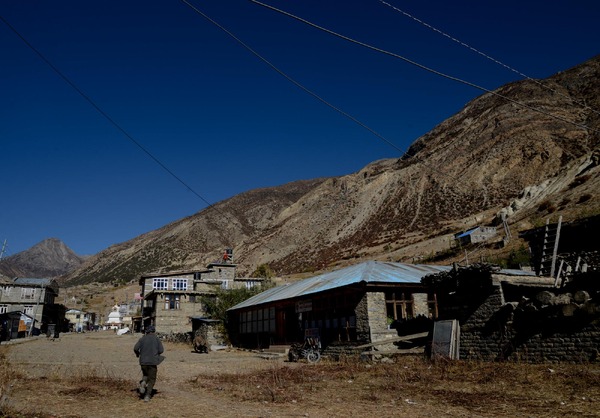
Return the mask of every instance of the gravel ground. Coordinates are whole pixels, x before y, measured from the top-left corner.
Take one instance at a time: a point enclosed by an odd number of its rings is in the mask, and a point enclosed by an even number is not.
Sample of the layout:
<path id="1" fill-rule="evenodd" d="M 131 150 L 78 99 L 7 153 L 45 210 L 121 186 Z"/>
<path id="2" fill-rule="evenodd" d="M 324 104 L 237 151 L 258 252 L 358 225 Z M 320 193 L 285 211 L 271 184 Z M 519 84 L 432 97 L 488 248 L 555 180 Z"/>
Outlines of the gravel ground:
<path id="1" fill-rule="evenodd" d="M 129 417 L 274 417 L 412 417 L 486 417 L 503 418 L 507 416 L 540 417 L 597 417 L 600 397 L 599 364 L 575 365 L 540 365 L 464 362 L 431 364 L 416 357 L 398 357 L 394 363 L 332 363 L 324 361 L 314 366 L 305 362 L 289 363 L 280 358 L 267 360 L 256 353 L 236 350 L 197 354 L 188 345 L 164 343 L 166 360 L 159 366 L 155 397 L 148 403 L 141 401 L 136 389 L 141 373 L 132 348 L 140 335 L 118 336 L 111 332 L 67 334 L 55 341 L 40 337 L 0 347 L 0 416 L 24 418 Z"/>
<path id="2" fill-rule="evenodd" d="M 23 412 L 42 411 L 57 417 L 107 417 L 111 416 L 132 417 L 142 416 L 183 417 L 202 416 L 223 417 L 246 416 L 291 416 L 286 412 L 269 412 L 263 404 L 244 404 L 243 411 L 231 401 L 231 397 L 224 393 L 222 397 L 204 396 L 186 383 L 200 374 L 216 372 L 238 374 L 242 377 L 245 373 L 280 365 L 284 359 L 266 360 L 255 353 L 236 350 L 224 350 L 201 354 L 195 353 L 189 345 L 164 343 L 166 360 L 159 366 L 155 395 L 150 403 L 143 403 L 137 396 L 136 383 L 141 377 L 141 372 L 132 348 L 141 334 L 118 336 L 110 331 L 79 334 L 63 334 L 55 341 L 40 336 L 17 344 L 2 346 L 3 350 L 7 350 L 7 358 L 15 368 L 28 377 L 36 378 L 40 383 L 33 392 L 23 383 L 16 383 L 9 397 L 11 407 Z M 68 388 L 67 381 L 83 381 L 91 376 L 97 376 L 124 380 L 130 383 L 125 390 L 115 388 L 114 393 L 91 393 L 85 402 L 81 402 L 83 389 Z"/>

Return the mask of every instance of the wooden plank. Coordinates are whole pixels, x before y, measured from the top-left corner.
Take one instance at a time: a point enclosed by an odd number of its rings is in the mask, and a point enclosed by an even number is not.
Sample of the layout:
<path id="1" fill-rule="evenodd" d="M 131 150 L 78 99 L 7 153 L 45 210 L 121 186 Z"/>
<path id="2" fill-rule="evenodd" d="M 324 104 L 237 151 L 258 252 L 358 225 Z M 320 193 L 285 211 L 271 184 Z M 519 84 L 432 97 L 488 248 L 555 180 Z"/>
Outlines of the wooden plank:
<path id="1" fill-rule="evenodd" d="M 429 333 L 427 331 L 422 333 L 414 334 L 405 336 L 401 336 L 393 338 L 371 343 L 357 346 L 353 348 L 360 349 L 369 348 L 374 346 L 392 343 L 402 341 L 409 341 L 415 339 L 427 337 Z"/>
<path id="2" fill-rule="evenodd" d="M 380 355 L 403 354 L 420 354 L 424 353 L 424 346 L 419 346 L 421 347 L 417 347 L 409 349 L 386 350 L 384 351 L 365 351 L 360 354 L 362 355 Z"/>

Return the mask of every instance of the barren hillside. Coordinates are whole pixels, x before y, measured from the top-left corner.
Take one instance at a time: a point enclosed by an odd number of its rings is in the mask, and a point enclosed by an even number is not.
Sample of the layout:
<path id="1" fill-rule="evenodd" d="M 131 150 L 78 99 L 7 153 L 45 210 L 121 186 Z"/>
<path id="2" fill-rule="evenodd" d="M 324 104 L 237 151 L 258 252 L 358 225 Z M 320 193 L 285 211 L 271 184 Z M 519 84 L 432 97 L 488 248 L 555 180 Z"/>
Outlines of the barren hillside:
<path id="1" fill-rule="evenodd" d="M 415 142 L 403 158 L 378 161 L 355 173 L 340 177 L 296 182 L 277 187 L 250 191 L 221 202 L 194 215 L 110 248 L 87 260 L 82 267 L 64 278 L 67 283 L 78 284 L 96 281 L 128 281 L 145 272 L 202 267 L 219 257 L 224 247 L 233 247 L 240 274 L 249 274 L 260 264 L 267 263 L 280 275 L 317 270 L 367 257 L 408 261 L 447 244 L 449 234 L 480 223 L 491 223 L 501 208 L 515 228 L 528 226 L 542 218 L 562 214 L 568 219 L 598 213 L 600 122 L 600 56 L 581 65 L 540 82 L 530 80 L 513 83 L 471 101 L 458 113 Z M 433 244 L 419 248 L 427 240 Z"/>

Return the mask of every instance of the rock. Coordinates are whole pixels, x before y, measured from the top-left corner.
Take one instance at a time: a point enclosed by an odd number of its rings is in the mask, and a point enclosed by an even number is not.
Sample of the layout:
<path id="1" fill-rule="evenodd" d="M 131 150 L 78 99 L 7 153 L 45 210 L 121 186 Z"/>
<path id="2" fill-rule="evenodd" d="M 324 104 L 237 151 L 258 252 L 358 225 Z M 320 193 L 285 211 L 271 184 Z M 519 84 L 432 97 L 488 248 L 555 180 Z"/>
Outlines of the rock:
<path id="1" fill-rule="evenodd" d="M 577 291 L 574 295 L 574 301 L 577 303 L 581 304 L 585 303 L 590 300 L 590 296 L 588 292 L 581 290 L 579 291 Z"/>
<path id="2" fill-rule="evenodd" d="M 579 306 L 573 303 L 571 303 L 563 306 L 561 310 L 563 316 L 568 317 L 572 317 L 575 313 L 579 308 Z"/>
<path id="3" fill-rule="evenodd" d="M 571 294 L 565 293 L 566 294 L 561 294 L 556 296 L 551 302 L 552 305 L 567 305 L 571 304 L 572 300 L 572 298 Z"/>
<path id="4" fill-rule="evenodd" d="M 543 305 L 548 305 L 552 304 L 556 296 L 551 292 L 549 291 L 541 291 L 543 292 L 539 292 L 535 297 L 535 300 L 542 304 Z"/>

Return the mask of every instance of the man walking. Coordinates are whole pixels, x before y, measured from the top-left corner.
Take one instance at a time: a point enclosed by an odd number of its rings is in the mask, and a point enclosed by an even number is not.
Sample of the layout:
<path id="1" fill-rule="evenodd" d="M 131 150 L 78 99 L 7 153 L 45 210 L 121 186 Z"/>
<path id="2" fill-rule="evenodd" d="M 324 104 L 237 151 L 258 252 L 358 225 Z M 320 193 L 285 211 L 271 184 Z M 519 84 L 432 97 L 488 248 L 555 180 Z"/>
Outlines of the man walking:
<path id="1" fill-rule="evenodd" d="M 144 402 L 150 401 L 157 374 L 157 366 L 161 363 L 164 358 L 161 354 L 164 350 L 161 341 L 155 334 L 155 326 L 148 326 L 146 329 L 146 334 L 140 338 L 134 347 L 134 351 L 139 360 L 143 376 L 139 384 L 139 391 L 140 395 L 144 395 Z"/>

